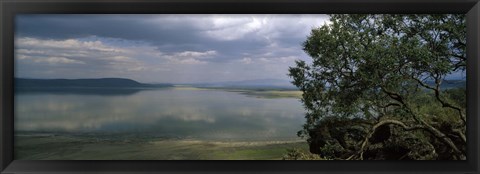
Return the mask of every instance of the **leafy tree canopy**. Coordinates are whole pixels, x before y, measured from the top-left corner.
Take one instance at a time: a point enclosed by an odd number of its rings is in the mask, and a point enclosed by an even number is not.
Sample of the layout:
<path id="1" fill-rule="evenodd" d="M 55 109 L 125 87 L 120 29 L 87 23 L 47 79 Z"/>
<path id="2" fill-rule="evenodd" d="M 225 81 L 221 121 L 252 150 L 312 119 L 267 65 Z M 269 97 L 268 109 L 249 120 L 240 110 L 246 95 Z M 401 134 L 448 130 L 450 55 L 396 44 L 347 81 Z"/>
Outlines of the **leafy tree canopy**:
<path id="1" fill-rule="evenodd" d="M 348 15 L 330 15 L 330 23 L 314 29 L 303 44 L 303 50 L 313 59 L 309 63 L 300 60 L 296 60 L 296 66 L 289 68 L 289 76 L 293 77 L 293 82 L 303 93 L 302 102 L 307 111 L 305 127 L 298 134 L 309 139 L 311 152 L 322 154 L 322 150 L 336 142 L 340 149 L 330 154 L 331 158 L 354 159 L 365 159 L 364 154 L 370 152 L 376 154 L 367 159 L 391 159 L 385 156 L 385 149 L 402 138 L 415 139 L 410 145 L 420 147 L 419 143 L 432 148 L 433 152 L 412 154 L 416 147 L 404 147 L 406 155 L 414 159 L 465 159 L 466 140 L 465 135 L 465 89 L 445 91 L 442 87 L 442 83 L 447 83 L 445 77 L 452 73 L 466 71 L 466 28 L 464 15 Z M 318 136 L 327 133 L 336 141 L 323 142 L 318 148 L 314 143 L 319 141 Z M 381 128 L 390 134 L 382 140 L 374 140 Z M 352 131 L 354 127 L 360 127 L 361 131 Z M 342 136 L 331 135 L 343 131 Z M 394 155 L 394 159 L 407 158 Z M 320 127 L 329 127 L 333 129 L 325 130 Z M 372 152 L 376 145 L 378 153 Z M 326 140 L 325 135 L 319 138 Z"/>

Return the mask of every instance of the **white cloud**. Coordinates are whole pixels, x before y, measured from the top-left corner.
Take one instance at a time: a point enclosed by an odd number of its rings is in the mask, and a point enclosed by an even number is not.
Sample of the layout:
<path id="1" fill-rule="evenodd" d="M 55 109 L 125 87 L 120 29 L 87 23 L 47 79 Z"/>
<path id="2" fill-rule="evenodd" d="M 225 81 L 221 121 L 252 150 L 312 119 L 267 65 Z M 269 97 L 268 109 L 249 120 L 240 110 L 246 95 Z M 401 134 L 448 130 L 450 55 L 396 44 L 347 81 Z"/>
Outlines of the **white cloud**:
<path id="1" fill-rule="evenodd" d="M 328 16 L 324 15 L 280 15 L 219 15 L 207 16 L 197 21 L 202 23 L 195 25 L 203 30 L 203 34 L 213 39 L 224 41 L 229 41 L 248 38 L 251 39 L 265 40 L 269 42 L 275 42 L 275 39 L 294 37 L 301 38 L 310 33 L 311 29 L 329 23 Z"/>
<path id="2" fill-rule="evenodd" d="M 108 46 L 104 44 L 100 41 L 80 41 L 76 39 L 56 40 L 44 40 L 33 38 L 26 37 L 24 38 L 19 38 L 15 41 L 15 45 L 18 47 L 23 48 L 32 48 L 30 47 L 39 48 L 46 48 L 69 49 L 76 49 L 80 48 L 86 50 L 90 50 L 106 52 L 114 52 L 118 53 L 125 52 L 121 49 L 119 49 L 114 47 Z"/>
<path id="3" fill-rule="evenodd" d="M 137 66 L 135 67 L 127 68 L 127 71 L 141 71 L 146 70 L 148 69 L 144 66 Z"/>
<path id="4" fill-rule="evenodd" d="M 77 60 L 70 59 L 63 57 L 41 57 L 35 56 L 37 57 L 20 54 L 16 56 L 17 59 L 25 61 L 29 61 L 37 63 L 45 63 L 53 65 L 64 64 L 85 64 L 85 62 Z"/>
<path id="5" fill-rule="evenodd" d="M 18 49 L 17 48 L 16 53 L 21 54 L 45 54 L 45 51 L 40 50 L 36 50 L 22 49 Z"/>
<path id="6" fill-rule="evenodd" d="M 73 75 L 89 77 L 93 77 L 114 76 L 119 77 L 123 76 L 129 72 L 136 71 L 146 71 L 150 68 L 144 60 L 163 54 L 154 47 L 146 45 L 138 44 L 134 45 L 116 46 L 107 43 L 101 38 L 93 38 L 96 41 L 90 41 L 91 38 L 85 38 L 58 40 L 31 38 L 17 38 L 16 43 L 15 58 L 20 66 L 17 70 L 19 75 L 34 76 L 38 70 L 34 71 L 23 67 L 30 66 L 36 66 L 39 68 L 46 68 L 46 66 L 56 74 L 63 75 Z M 74 71 L 64 72 L 68 70 L 63 66 L 67 66 L 70 70 L 72 68 L 85 69 L 81 71 Z"/>
<path id="7" fill-rule="evenodd" d="M 162 57 L 172 63 L 183 64 L 205 64 L 209 63 L 203 59 L 210 59 L 217 55 L 217 51 L 211 50 L 208 51 L 202 52 L 190 51 L 178 52 L 167 55 L 159 55 Z"/>
<path id="8" fill-rule="evenodd" d="M 186 59 L 179 59 L 173 60 L 173 62 L 183 64 L 205 64 L 208 62 L 199 60 L 192 58 L 188 58 Z"/>
<path id="9" fill-rule="evenodd" d="M 262 57 L 256 58 L 260 61 L 266 63 L 270 63 L 281 64 L 288 65 L 293 64 L 296 59 L 298 59 L 297 56 L 285 56 L 281 57 Z"/>
<path id="10" fill-rule="evenodd" d="M 46 62 L 50 64 L 85 64 L 84 62 L 76 60 L 69 59 L 64 57 L 48 57 L 46 58 L 36 58 L 32 61 L 39 62 Z"/>
<path id="11" fill-rule="evenodd" d="M 21 54 L 20 55 L 16 55 L 15 57 L 20 60 L 30 59 L 33 57 Z"/>
<path id="12" fill-rule="evenodd" d="M 244 64 L 248 64 L 252 63 L 252 59 L 247 57 L 240 60 L 240 62 Z"/>
<path id="13" fill-rule="evenodd" d="M 270 62 L 270 59 L 266 58 L 262 58 L 264 57 L 258 59 L 261 61 L 264 62 Z"/>
<path id="14" fill-rule="evenodd" d="M 116 55 L 118 56 L 108 57 L 106 58 L 110 60 L 123 61 L 131 61 L 132 59 L 128 57 L 124 56 L 120 56 Z"/>
<path id="15" fill-rule="evenodd" d="M 213 56 L 217 54 L 217 52 L 215 51 L 210 50 L 210 51 L 201 52 L 189 51 L 182 52 L 173 54 L 173 56 L 180 57 L 197 58 L 211 58 L 211 56 Z"/>
<path id="16" fill-rule="evenodd" d="M 249 34 L 253 33 L 261 29 L 264 24 L 265 24 L 265 20 L 260 18 L 244 16 L 240 17 L 223 16 L 219 16 L 211 19 L 213 24 L 211 28 L 204 31 L 206 35 L 214 39 L 228 41 L 239 39 L 244 37 Z"/>

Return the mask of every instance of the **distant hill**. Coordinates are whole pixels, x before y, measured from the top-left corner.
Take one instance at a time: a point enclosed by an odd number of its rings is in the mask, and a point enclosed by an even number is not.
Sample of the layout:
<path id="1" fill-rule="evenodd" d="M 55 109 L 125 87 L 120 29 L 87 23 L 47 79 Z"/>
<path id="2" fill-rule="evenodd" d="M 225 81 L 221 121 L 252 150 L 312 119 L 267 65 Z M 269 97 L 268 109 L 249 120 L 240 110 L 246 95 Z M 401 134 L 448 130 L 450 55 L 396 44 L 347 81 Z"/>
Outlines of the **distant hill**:
<path id="1" fill-rule="evenodd" d="M 110 78 L 88 79 L 35 79 L 19 78 L 15 78 L 15 87 L 20 88 L 68 88 L 79 87 L 112 88 L 145 88 L 166 87 L 174 86 L 170 84 L 148 84 L 140 83 L 136 81 L 130 79 L 120 78 Z"/>
<path id="2" fill-rule="evenodd" d="M 204 83 L 187 84 L 197 87 L 211 87 L 216 88 L 214 87 L 227 88 L 265 88 L 286 89 L 297 89 L 296 87 L 287 80 L 275 79 L 257 79 L 253 80 L 233 81 L 220 82 Z"/>
<path id="3" fill-rule="evenodd" d="M 459 88 L 461 87 L 466 88 L 466 81 L 464 80 L 443 80 L 440 86 L 441 89 L 448 89 L 455 88 Z M 435 86 L 435 82 L 433 81 L 428 81 L 425 83 L 431 86 Z"/>
<path id="4" fill-rule="evenodd" d="M 219 88 L 234 88 L 269 89 L 299 89 L 290 82 L 291 81 L 286 80 L 276 79 L 258 79 L 254 80 L 235 81 L 217 82 L 207 83 L 203 83 L 185 84 L 190 85 L 196 87 Z M 446 89 L 463 87 L 464 89 L 466 86 L 466 80 L 444 80 L 441 85 L 441 89 Z M 432 81 L 427 81 L 426 84 L 433 86 L 435 83 Z"/>

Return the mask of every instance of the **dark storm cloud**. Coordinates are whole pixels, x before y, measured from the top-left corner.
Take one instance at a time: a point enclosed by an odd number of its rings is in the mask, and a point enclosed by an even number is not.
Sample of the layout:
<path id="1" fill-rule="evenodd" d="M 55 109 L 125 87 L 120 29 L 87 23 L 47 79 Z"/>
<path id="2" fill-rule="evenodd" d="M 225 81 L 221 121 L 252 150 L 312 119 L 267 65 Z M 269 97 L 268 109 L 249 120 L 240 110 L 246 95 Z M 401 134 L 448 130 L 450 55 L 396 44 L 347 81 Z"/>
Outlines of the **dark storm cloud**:
<path id="1" fill-rule="evenodd" d="M 299 19 L 303 16 L 287 16 L 265 25 L 266 21 L 255 22 L 249 21 L 249 17 L 233 16 L 239 22 L 235 23 L 215 26 L 216 22 L 211 16 L 207 15 L 20 15 L 17 19 L 17 33 L 19 37 L 34 37 L 39 38 L 62 39 L 75 38 L 93 36 L 112 38 L 119 38 L 129 40 L 140 40 L 149 42 L 161 48 L 165 48 L 172 52 L 184 50 L 199 51 L 209 50 L 213 47 L 218 48 L 223 55 L 222 60 L 238 57 L 245 52 L 255 52 L 271 43 L 263 37 L 271 35 L 270 42 L 275 42 L 288 47 L 295 46 L 299 47 L 302 42 L 298 40 L 305 38 L 305 29 L 309 30 L 311 27 L 321 25 L 321 23 L 306 25 L 298 25 Z M 242 34 L 242 29 L 249 27 L 254 28 L 252 32 L 231 40 L 216 39 L 215 37 L 227 37 L 238 34 Z M 221 34 L 208 36 L 209 32 L 213 33 L 217 31 Z M 320 20 L 325 20 L 324 16 L 317 16 Z M 276 18 L 271 16 L 263 16 L 265 17 Z"/>
<path id="2" fill-rule="evenodd" d="M 216 40 L 215 38 L 207 37 L 202 33 L 209 29 L 201 27 L 195 17 L 189 18 L 170 16 L 164 16 L 169 19 L 158 19 L 159 15 L 68 15 L 22 15 L 17 18 L 17 36 L 22 37 L 31 37 L 49 39 L 64 39 L 94 36 L 110 38 L 118 38 L 128 40 L 136 40 L 145 41 L 153 44 L 160 48 L 166 48 L 161 51 L 174 52 L 185 50 L 198 51 L 204 51 L 214 47 L 222 51 L 225 55 L 222 60 L 232 57 L 236 57 L 245 50 L 255 50 L 263 47 L 268 44 L 258 38 L 240 38 L 234 41 L 230 41 Z"/>
<path id="3" fill-rule="evenodd" d="M 328 18 L 324 15 L 143 15 L 19 15 L 16 19 L 16 59 L 20 67 L 19 76 L 63 77 L 68 75 L 73 78 L 82 77 L 114 76 L 129 77 L 145 81 L 178 82 L 204 81 L 239 80 L 259 78 L 286 78 L 286 72 L 289 66 L 293 64 L 294 60 L 305 56 L 301 48 L 301 44 L 312 28 L 323 24 Z"/>
<path id="4" fill-rule="evenodd" d="M 164 25 L 173 25 L 161 23 L 154 25 L 146 21 L 152 20 L 152 16 L 122 15 L 21 15 L 17 17 L 17 32 L 19 37 L 31 37 L 57 39 L 80 38 L 78 37 L 96 36 L 116 38 L 120 38 L 128 40 L 145 40 L 154 41 L 158 43 L 168 43 L 172 44 L 191 43 L 196 43 L 200 42 L 199 38 L 192 32 L 192 27 L 187 24 L 180 27 L 164 27 Z"/>

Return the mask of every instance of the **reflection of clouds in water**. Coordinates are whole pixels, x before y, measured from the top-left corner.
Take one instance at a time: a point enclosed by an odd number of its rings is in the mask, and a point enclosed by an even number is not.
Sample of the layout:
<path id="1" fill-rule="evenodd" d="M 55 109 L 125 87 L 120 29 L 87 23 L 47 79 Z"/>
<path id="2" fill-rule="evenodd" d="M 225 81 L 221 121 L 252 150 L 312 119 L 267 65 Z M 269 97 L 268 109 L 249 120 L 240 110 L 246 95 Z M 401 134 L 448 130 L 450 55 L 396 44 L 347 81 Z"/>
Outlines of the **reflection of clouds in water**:
<path id="1" fill-rule="evenodd" d="M 266 117 L 272 117 L 279 118 L 277 117 L 285 118 L 294 119 L 299 117 L 300 114 L 303 118 L 303 112 L 298 112 L 298 101 L 293 101 L 289 99 L 281 101 L 274 101 L 278 99 L 256 99 L 258 100 L 262 100 L 262 102 L 254 103 L 250 105 L 245 106 L 237 105 L 228 106 L 228 110 L 233 114 L 245 117 L 259 117 L 257 116 Z M 261 108 L 260 110 L 257 108 Z"/>
<path id="2" fill-rule="evenodd" d="M 53 121 L 49 122 L 45 121 L 38 122 L 38 121 L 33 122 L 29 122 L 20 124 L 16 124 L 16 126 L 15 126 L 17 130 L 26 131 L 34 131 L 49 130 L 53 130 L 60 129 L 66 131 L 78 130 L 80 125 L 78 123 L 74 123 L 70 121 L 64 121 L 66 120 L 62 121 Z"/>
<path id="3" fill-rule="evenodd" d="M 18 130 L 27 131 L 89 131 L 96 130 L 100 128 L 105 124 L 111 122 L 125 121 L 125 118 L 121 118 L 114 116 L 105 117 L 101 117 L 97 115 L 93 115 L 95 116 L 85 114 L 77 113 L 74 115 L 67 115 L 57 114 L 53 116 L 42 116 L 49 113 L 44 113 L 36 115 L 40 117 L 31 116 L 33 117 L 16 118 L 15 128 Z"/>
<path id="4" fill-rule="evenodd" d="M 210 123 L 214 123 L 215 119 L 212 113 L 209 113 L 208 108 L 196 107 L 191 106 L 187 107 L 173 103 L 170 105 L 156 106 L 144 96 L 122 97 L 106 97 L 88 96 L 66 95 L 44 95 L 44 98 L 37 95 L 32 97 L 22 96 L 17 97 L 18 104 L 16 110 L 16 126 L 17 130 L 30 131 L 43 130 L 72 131 L 79 130 L 86 131 L 100 129 L 103 125 L 121 122 L 126 122 L 132 124 L 152 125 L 159 120 L 167 118 L 189 122 L 200 121 Z M 154 108 L 158 108 L 158 112 L 148 112 L 155 111 Z M 152 97 L 157 99 L 159 97 Z"/>
<path id="5" fill-rule="evenodd" d="M 186 107 L 168 108 L 157 113 L 143 114 L 142 109 L 143 105 L 128 105 L 129 102 L 110 101 L 110 106 L 104 106 L 95 111 L 95 108 L 82 102 L 71 101 L 68 103 L 60 103 L 63 101 L 47 101 L 44 105 L 35 102 L 30 105 L 26 104 L 22 104 L 17 111 L 18 114 L 16 124 L 17 130 L 32 131 L 40 130 L 73 131 L 80 130 L 85 131 L 101 129 L 103 125 L 125 122 L 130 124 L 147 125 L 152 125 L 159 120 L 167 118 L 189 122 L 198 121 L 213 123 L 215 122 L 215 118 L 198 108 Z M 91 110 L 94 114 L 90 113 Z"/>
<path id="6" fill-rule="evenodd" d="M 193 136 L 211 138 L 226 138 L 230 139 L 250 137 L 281 137 L 288 136 L 295 137 L 294 133 L 299 130 L 303 120 L 303 109 L 296 99 L 287 100 L 283 99 L 261 99 L 249 97 L 233 92 L 224 92 L 201 90 L 192 91 L 184 90 L 157 90 L 153 91 L 142 91 L 133 95 L 125 96 L 61 95 L 44 94 L 38 95 L 16 95 L 16 112 L 15 129 L 22 131 L 55 131 L 78 132 L 127 131 L 148 131 L 177 134 L 181 136 Z"/>
<path id="7" fill-rule="evenodd" d="M 78 107 L 78 104 L 76 104 L 69 102 L 60 102 L 46 98 L 39 102 L 30 102 L 26 103 L 22 101 L 20 105 L 16 105 L 16 111 L 19 112 L 28 112 L 43 111 L 47 110 L 59 112 L 70 111 L 74 109 L 74 107 Z M 39 100 L 34 98 L 31 100 Z"/>
<path id="8" fill-rule="evenodd" d="M 238 107 L 238 111 L 240 114 L 238 115 L 245 116 L 252 116 L 252 109 L 244 107 Z"/>
<path id="9" fill-rule="evenodd" d="M 74 106 L 70 103 L 65 103 L 49 102 L 45 104 L 48 110 L 63 111 L 67 111 L 72 110 Z"/>
<path id="10" fill-rule="evenodd" d="M 167 108 L 167 110 L 157 116 L 160 118 L 165 117 L 169 117 L 175 119 L 179 119 L 183 121 L 203 121 L 209 123 L 214 123 L 215 121 L 215 117 L 214 119 L 213 113 L 210 113 L 203 108 L 191 107 L 183 107 L 179 108 Z"/>

